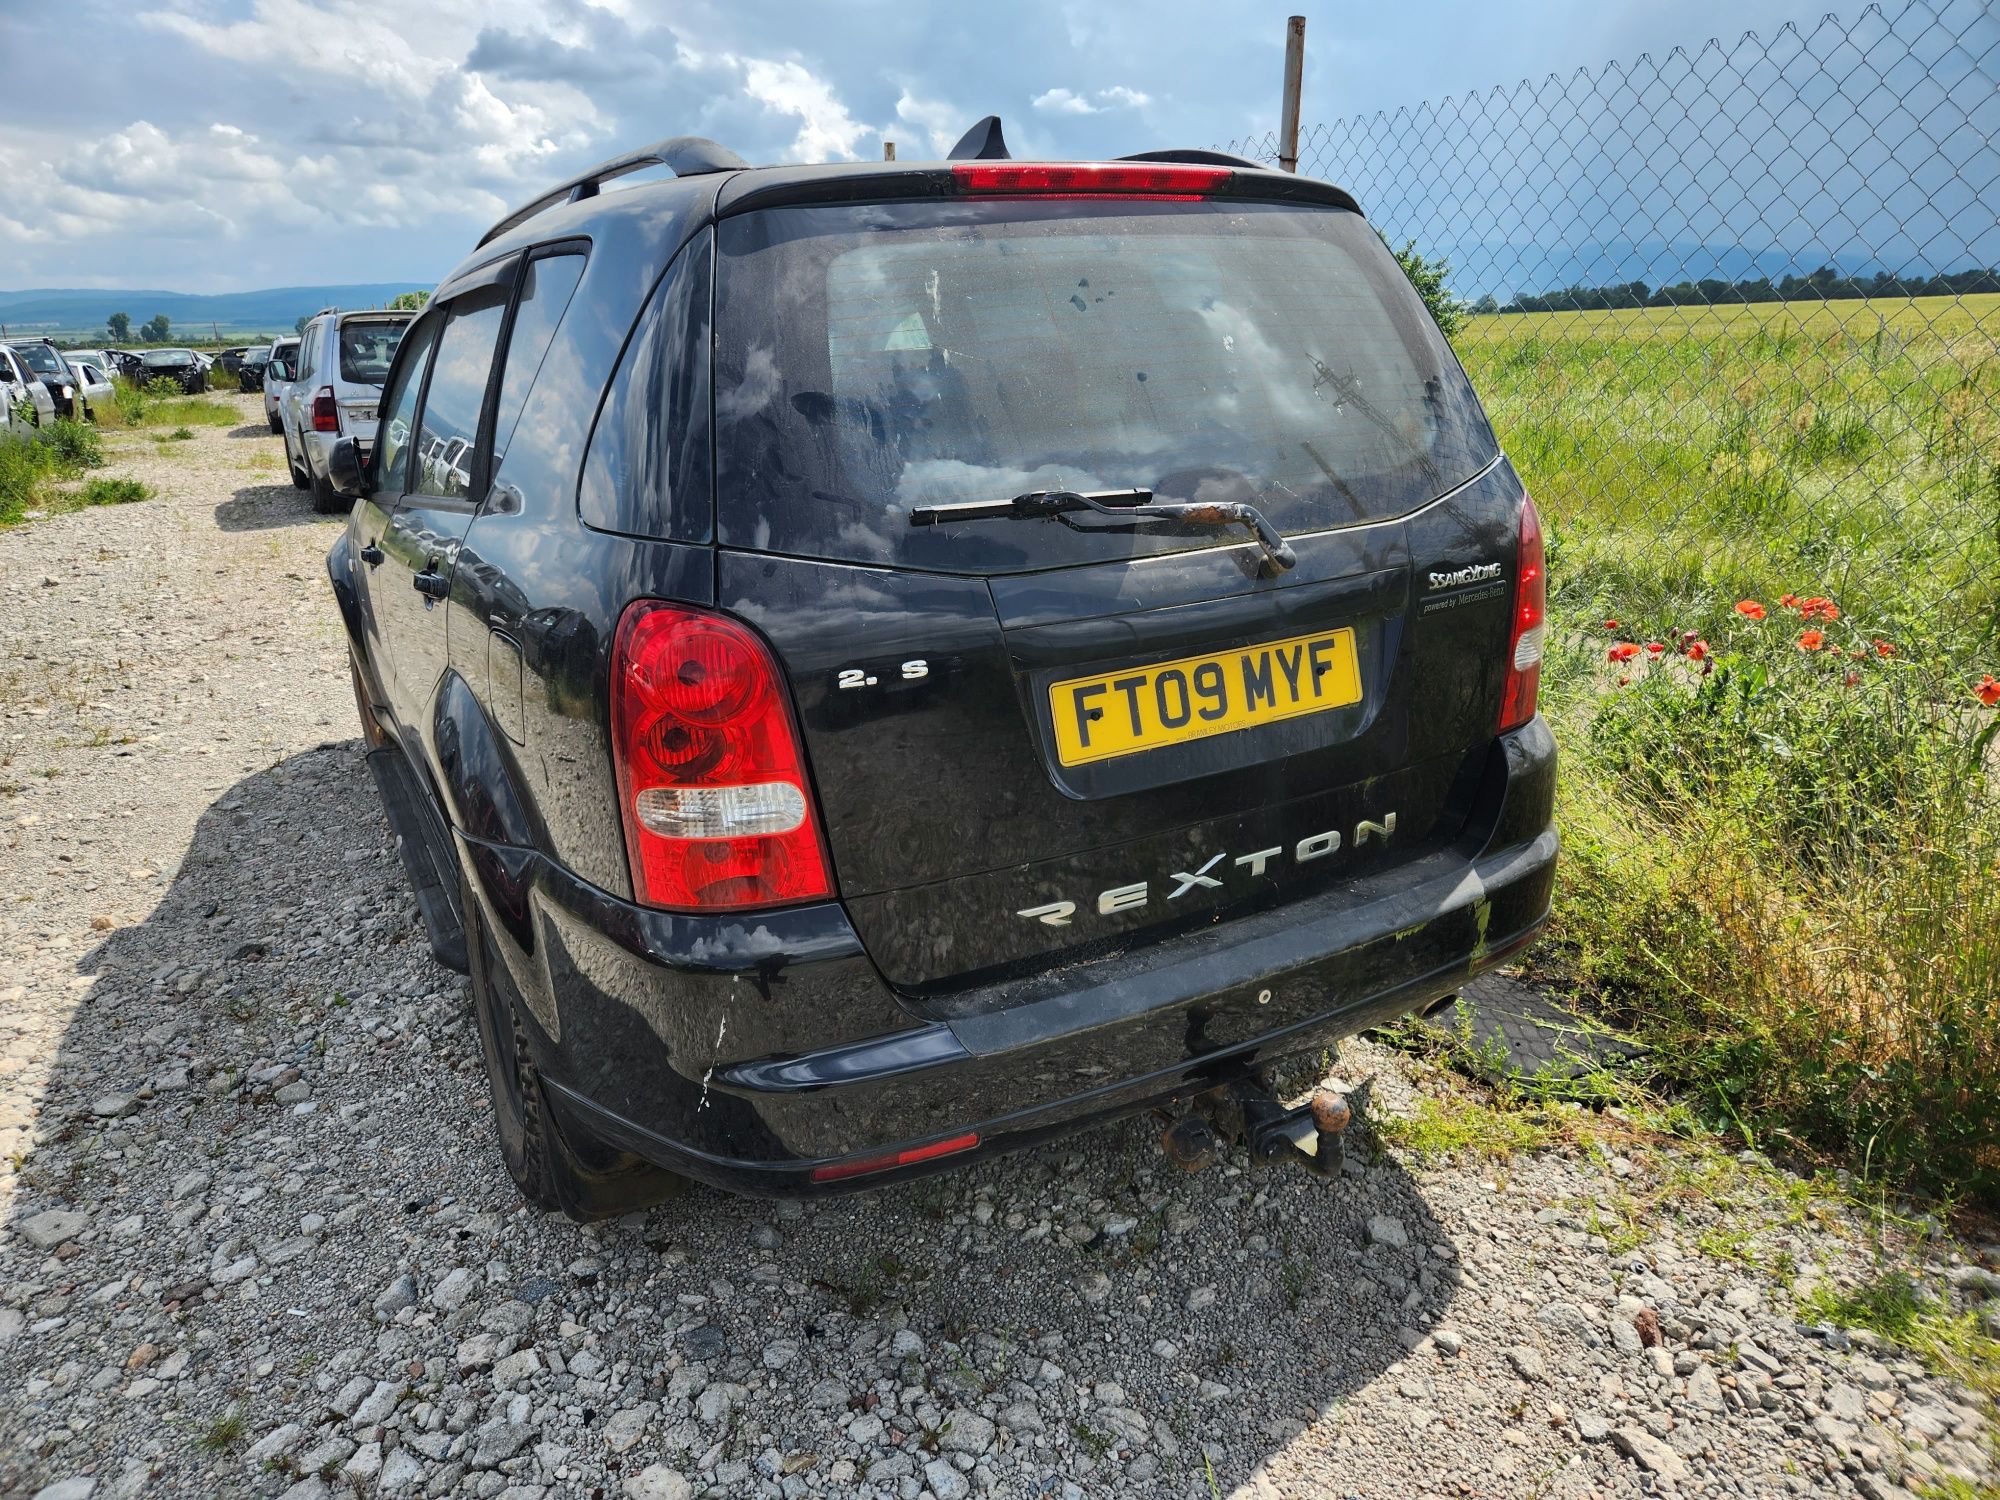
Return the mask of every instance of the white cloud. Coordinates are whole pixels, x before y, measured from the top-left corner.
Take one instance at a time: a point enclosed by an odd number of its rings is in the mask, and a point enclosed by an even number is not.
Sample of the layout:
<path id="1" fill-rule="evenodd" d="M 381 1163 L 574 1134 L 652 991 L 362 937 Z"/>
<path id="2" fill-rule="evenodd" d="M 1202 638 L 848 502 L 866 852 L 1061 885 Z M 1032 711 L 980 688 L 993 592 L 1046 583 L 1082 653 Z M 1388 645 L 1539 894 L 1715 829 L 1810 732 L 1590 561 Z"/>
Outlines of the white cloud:
<path id="1" fill-rule="evenodd" d="M 1081 94 L 1064 87 L 1051 88 L 1030 100 L 1034 109 L 1044 113 L 1081 116 L 1097 114 L 1112 110 L 1142 108 L 1151 102 L 1151 96 L 1121 84 L 1097 89 L 1093 94 Z"/>
<path id="2" fill-rule="evenodd" d="M 816 161 L 832 158 L 850 160 L 856 157 L 856 142 L 879 131 L 855 121 L 835 94 L 831 85 L 795 60 L 778 61 L 754 58 L 734 59 L 743 69 L 744 85 L 750 97 L 771 111 L 796 117 L 802 122 L 792 148 L 803 161 Z"/>
<path id="3" fill-rule="evenodd" d="M 942 158 L 964 133 L 975 117 L 971 112 L 942 101 L 922 99 L 910 87 L 904 86 L 896 106 L 898 123 L 914 134 L 914 142 L 920 151 L 904 152 L 905 157 L 918 157 L 923 150 Z"/>

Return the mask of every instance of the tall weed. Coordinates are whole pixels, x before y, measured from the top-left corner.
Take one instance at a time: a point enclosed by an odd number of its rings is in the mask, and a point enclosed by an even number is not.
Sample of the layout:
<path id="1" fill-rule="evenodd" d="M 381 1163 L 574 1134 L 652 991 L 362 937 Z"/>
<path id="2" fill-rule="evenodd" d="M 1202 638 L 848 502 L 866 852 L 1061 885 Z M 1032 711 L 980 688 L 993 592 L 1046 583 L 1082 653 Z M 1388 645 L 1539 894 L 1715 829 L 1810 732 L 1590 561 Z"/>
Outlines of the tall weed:
<path id="1" fill-rule="evenodd" d="M 1987 753 L 1996 716 L 1931 636 L 1889 636 L 1854 621 L 1829 600 L 1761 603 L 1763 620 L 1720 605 L 1704 617 L 1652 621 L 1653 643 L 1627 619 L 1615 632 L 1569 635 L 1551 673 L 1550 709 L 1569 753 L 1561 812 L 1567 861 L 1557 898 L 1557 938 L 1571 973 L 1643 1037 L 1718 1121 L 1796 1148 L 1831 1154 L 1929 1191 L 2000 1203 L 2000 802 Z"/>

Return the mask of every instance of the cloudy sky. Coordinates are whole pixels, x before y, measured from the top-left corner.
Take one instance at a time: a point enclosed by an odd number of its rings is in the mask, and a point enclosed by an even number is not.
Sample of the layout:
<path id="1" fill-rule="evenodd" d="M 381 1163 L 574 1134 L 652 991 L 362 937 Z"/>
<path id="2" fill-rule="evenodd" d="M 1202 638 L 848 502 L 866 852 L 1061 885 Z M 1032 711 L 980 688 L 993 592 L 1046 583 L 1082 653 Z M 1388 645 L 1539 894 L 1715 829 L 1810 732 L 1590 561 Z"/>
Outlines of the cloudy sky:
<path id="1" fill-rule="evenodd" d="M 1171 144 L 1213 144 L 1274 129 L 1285 14 L 1302 7 L 1309 15 L 1305 118 L 1346 116 L 1514 81 L 1816 15 L 1827 0 L 1446 0 L 1391 6 L 1020 0 L 999 4 L 873 0 L 76 0 L 49 6 L 0 0 L 0 50 L 9 78 L 0 124 L 0 288 L 117 286 L 212 292 L 311 282 L 435 281 L 507 207 L 587 162 L 669 133 L 710 134 L 754 161 L 872 158 L 891 137 L 904 158 L 940 154 L 976 116 L 999 112 L 1017 156 L 1094 157 Z"/>

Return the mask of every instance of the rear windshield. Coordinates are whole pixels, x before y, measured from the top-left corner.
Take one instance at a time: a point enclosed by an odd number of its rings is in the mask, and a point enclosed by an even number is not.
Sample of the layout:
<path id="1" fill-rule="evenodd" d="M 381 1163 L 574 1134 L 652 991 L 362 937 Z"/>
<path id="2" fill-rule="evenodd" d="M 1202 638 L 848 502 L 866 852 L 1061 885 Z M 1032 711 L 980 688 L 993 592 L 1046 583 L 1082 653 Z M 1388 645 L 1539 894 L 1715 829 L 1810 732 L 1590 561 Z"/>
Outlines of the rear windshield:
<path id="1" fill-rule="evenodd" d="M 192 363 L 194 358 L 190 350 L 158 350 L 145 353 L 141 358 L 142 364 L 151 367 L 161 367 Z"/>
<path id="2" fill-rule="evenodd" d="M 345 322 L 339 327 L 339 352 L 340 376 L 343 381 L 380 386 L 384 384 L 396 349 L 409 323 L 405 322 Z"/>
<path id="3" fill-rule="evenodd" d="M 913 529 L 913 506 L 1009 497 L 1032 489 L 1151 489 L 1163 500 L 1248 500 L 1293 535 L 1403 514 L 1477 473 L 1498 450 L 1463 372 L 1378 236 L 1355 212 L 1271 205 L 1012 201 L 777 209 L 724 220 L 718 229 L 715 394 L 719 534 L 725 542 L 806 556 L 977 571 L 1005 571 L 1238 542 L 1241 532 L 1104 529 L 1094 520 L 987 520 Z"/>

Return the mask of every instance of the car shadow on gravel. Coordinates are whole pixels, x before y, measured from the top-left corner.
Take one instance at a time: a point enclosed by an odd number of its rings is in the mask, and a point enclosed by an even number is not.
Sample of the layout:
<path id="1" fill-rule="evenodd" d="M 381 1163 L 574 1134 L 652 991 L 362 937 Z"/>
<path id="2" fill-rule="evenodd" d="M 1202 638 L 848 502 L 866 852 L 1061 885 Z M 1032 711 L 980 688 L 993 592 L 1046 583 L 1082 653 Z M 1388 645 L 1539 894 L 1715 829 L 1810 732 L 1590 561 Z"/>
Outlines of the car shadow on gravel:
<path id="1" fill-rule="evenodd" d="M 216 524 L 224 531 L 260 530 L 301 525 L 331 525 L 337 518 L 319 515 L 313 511 L 309 494 L 296 488 L 284 474 L 281 466 L 278 479 L 272 483 L 248 485 L 235 490 L 230 499 L 221 502 L 214 509 Z"/>
<path id="2" fill-rule="evenodd" d="M 582 1493 L 657 1461 L 734 1494 L 772 1450 L 877 1472 L 882 1494 L 965 1442 L 1021 1494 L 1136 1494 L 1224 1495 L 1426 1339 L 1459 1293 L 1454 1250 L 1419 1187 L 1384 1155 L 1335 1182 L 1228 1161 L 1189 1177 L 1164 1161 L 1153 1121 L 1136 1120 L 913 1184 L 816 1202 L 741 1200 L 698 1189 L 647 1213 L 586 1227 L 524 1209 L 498 1159 L 463 981 L 431 961 L 357 740 L 297 753 L 213 796 L 170 887 L 145 921 L 109 934 L 75 965 L 90 991 L 75 1011 L 46 1108 L 68 1123 L 29 1172 L 14 1217 L 75 1205 L 92 1218 L 58 1277 L 81 1291 L 124 1277 L 116 1360 L 135 1342 L 203 1351 L 178 1382 L 147 1394 L 159 1421 L 187 1426 L 238 1403 L 249 1438 L 289 1421 L 324 1424 L 325 1380 L 389 1372 L 444 1410 L 471 1399 L 492 1422 L 531 1387 L 538 1441 L 564 1444 Z M 157 1482 L 243 1481 L 243 1465 L 174 1441 Z M 246 518 L 281 509 L 287 489 L 239 491 Z M 65 1335 L 0 1360 L 54 1367 Z M 494 1328 L 539 1358 L 494 1363 Z M 639 1412 L 622 1448 L 599 1434 L 613 1414 Z M 70 1320 L 102 1339 L 108 1311 Z"/>
<path id="3" fill-rule="evenodd" d="M 231 429 L 225 436 L 234 439 L 269 437 L 276 438 L 277 434 L 271 432 L 267 420 L 261 420 L 240 425 Z"/>

